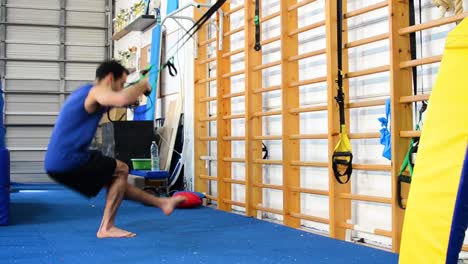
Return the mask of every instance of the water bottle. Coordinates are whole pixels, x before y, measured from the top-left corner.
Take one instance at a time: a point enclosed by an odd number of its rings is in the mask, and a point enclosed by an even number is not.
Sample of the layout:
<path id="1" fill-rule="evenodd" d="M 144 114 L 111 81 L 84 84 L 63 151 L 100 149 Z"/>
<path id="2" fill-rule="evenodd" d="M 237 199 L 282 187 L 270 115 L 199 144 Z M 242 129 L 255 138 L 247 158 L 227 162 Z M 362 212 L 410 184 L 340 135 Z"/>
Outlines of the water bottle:
<path id="1" fill-rule="evenodd" d="M 159 152 L 158 147 L 155 141 L 152 141 L 151 148 L 150 147 L 151 159 L 151 170 L 154 171 L 158 171 L 160 166 L 159 165 Z"/>

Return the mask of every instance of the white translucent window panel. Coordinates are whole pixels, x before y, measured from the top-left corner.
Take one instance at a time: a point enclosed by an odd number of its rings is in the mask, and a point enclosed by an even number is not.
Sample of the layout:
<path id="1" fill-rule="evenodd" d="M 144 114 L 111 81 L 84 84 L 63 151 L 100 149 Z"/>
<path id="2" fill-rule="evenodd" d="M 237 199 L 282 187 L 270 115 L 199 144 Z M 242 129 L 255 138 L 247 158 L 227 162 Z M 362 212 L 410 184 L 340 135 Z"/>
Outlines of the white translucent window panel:
<path id="1" fill-rule="evenodd" d="M 353 162 L 360 164 L 386 164 L 390 165 L 390 161 L 382 156 L 382 151 L 383 153 L 384 146 L 380 144 L 380 139 L 351 139 L 351 143 L 353 151 Z M 380 129 L 380 127 L 373 130 L 376 131 Z"/>
<path id="2" fill-rule="evenodd" d="M 230 57 L 231 63 L 230 68 L 230 72 L 233 72 L 246 69 L 245 68 L 245 57 L 244 53 L 240 53 Z M 223 69 L 224 72 L 229 71 L 229 69 Z"/>
<path id="3" fill-rule="evenodd" d="M 269 15 L 276 12 L 280 11 L 280 1 L 276 0 L 265 0 L 261 2 L 261 11 L 262 17 Z"/>
<path id="4" fill-rule="evenodd" d="M 262 98 L 263 104 L 262 102 L 263 108 L 262 106 L 263 111 L 280 110 L 282 105 L 282 102 L 281 97 L 282 99 L 281 91 L 274 91 L 270 92 L 262 93 Z"/>
<path id="5" fill-rule="evenodd" d="M 216 136 L 217 134 L 217 121 L 211 121 L 209 122 L 208 123 L 208 130 L 209 136 Z"/>
<path id="6" fill-rule="evenodd" d="M 245 25 L 244 20 L 245 20 L 244 17 L 245 13 L 244 8 L 230 15 L 230 29 L 233 30 L 244 26 Z"/>
<path id="7" fill-rule="evenodd" d="M 66 77 L 69 80 L 94 80 L 95 78 L 95 72 L 98 65 L 99 64 L 93 63 L 67 63 L 65 67 L 65 71 Z"/>
<path id="8" fill-rule="evenodd" d="M 7 5 L 10 6 L 20 7 L 31 8 L 42 8 L 55 9 L 59 9 L 60 7 L 60 0 L 36 0 L 32 1 L 28 0 L 7 0 Z"/>
<path id="9" fill-rule="evenodd" d="M 231 184 L 231 198 L 233 201 L 244 202 L 245 202 L 245 185 L 235 184 Z M 239 208 L 236 208 L 236 210 L 239 210 Z"/>
<path id="10" fill-rule="evenodd" d="M 66 33 L 66 45 L 84 45 L 101 46 L 105 46 L 106 30 L 94 29 L 69 28 L 67 28 Z"/>
<path id="11" fill-rule="evenodd" d="M 280 18 L 279 16 L 262 23 L 261 30 L 261 40 L 265 40 L 270 39 L 274 37 L 280 36 L 281 32 L 281 23 Z"/>
<path id="12" fill-rule="evenodd" d="M 363 99 L 368 99 L 382 97 L 390 98 L 390 74 L 391 73 L 387 72 L 380 73 L 352 78 L 349 81 L 349 98 L 351 101 Z"/>
<path id="13" fill-rule="evenodd" d="M 242 119 L 235 119 L 231 120 L 231 135 L 234 136 L 245 136 L 245 120 L 244 118 Z"/>
<path id="14" fill-rule="evenodd" d="M 283 175 L 282 166 L 278 165 L 262 165 L 262 181 L 264 184 L 281 185 L 282 185 L 283 181 Z"/>
<path id="15" fill-rule="evenodd" d="M 365 195 L 391 198 L 392 194 L 391 190 L 392 184 L 391 172 L 375 171 L 353 170 L 352 177 L 352 193 L 361 195 Z"/>
<path id="16" fill-rule="evenodd" d="M 323 139 L 318 140 L 312 139 L 314 140 L 300 140 L 300 157 L 301 161 L 322 162 L 328 162 L 328 140 L 321 140 Z"/>
<path id="17" fill-rule="evenodd" d="M 60 46 L 56 45 L 42 45 L 20 44 L 6 44 L 6 54 L 7 58 L 13 58 L 32 59 L 36 59 L 40 60 L 41 59 L 48 60 L 55 59 L 59 59 L 60 50 Z"/>
<path id="18" fill-rule="evenodd" d="M 391 231 L 392 227 L 392 210 L 391 205 L 382 204 L 356 201 L 352 201 L 353 223 L 365 229 L 381 229 Z M 367 243 L 385 245 L 391 245 L 391 238 L 380 236 L 358 231 L 359 232 L 353 232 L 355 236 L 366 239 Z"/>
<path id="19" fill-rule="evenodd" d="M 350 109 L 350 117 L 347 121 L 349 132 L 353 133 L 357 133 L 374 132 L 379 131 L 381 127 L 381 124 L 378 118 L 385 117 L 385 106 L 377 106 L 373 107 L 366 107 L 360 108 Z"/>
<path id="20" fill-rule="evenodd" d="M 264 116 L 263 118 L 262 116 L 263 133 L 261 134 L 266 135 L 281 135 L 282 133 L 282 117 L 280 116 Z"/>
<path id="21" fill-rule="evenodd" d="M 311 3 L 299 8 L 298 11 L 298 28 L 299 28 L 312 24 L 326 20 L 325 19 L 325 1 L 316 1 L 312 3 Z"/>
<path id="22" fill-rule="evenodd" d="M 66 49 L 66 58 L 67 60 L 88 61 L 102 61 L 105 59 L 106 49 L 105 47 L 95 47 L 75 46 L 67 46 Z"/>
<path id="23" fill-rule="evenodd" d="M 61 22 L 59 21 L 60 15 L 60 11 L 56 10 L 39 10 L 35 9 L 13 8 L 7 8 L 7 22 L 16 23 L 33 23 L 37 25 L 42 24 L 50 24 L 57 25 Z"/>
<path id="24" fill-rule="evenodd" d="M 52 27 L 28 26 L 7 26 L 6 31 L 6 39 L 7 43 L 10 42 L 35 43 L 60 44 L 60 29 Z"/>
<path id="25" fill-rule="evenodd" d="M 57 79 L 56 81 L 50 80 L 31 80 L 11 79 L 7 79 L 6 82 L 5 90 L 10 91 L 59 91 L 60 87 L 60 83 Z"/>
<path id="26" fill-rule="evenodd" d="M 322 54 L 324 55 L 320 55 L 304 59 L 299 61 L 299 80 L 304 80 L 318 78 L 327 76 L 327 65 L 326 54 Z"/>
<path id="27" fill-rule="evenodd" d="M 230 38 L 230 51 L 232 51 L 246 47 L 245 46 L 245 32 L 243 29 L 242 31 L 235 33 L 229 36 Z"/>
<path id="28" fill-rule="evenodd" d="M 277 65 L 279 66 L 272 67 L 262 70 L 262 83 L 264 88 L 267 88 L 273 86 L 281 85 L 281 65 Z"/>
<path id="29" fill-rule="evenodd" d="M 59 79 L 60 76 L 59 71 L 59 63 L 45 62 L 32 62 L 10 61 L 6 61 L 6 78 L 25 79 Z"/>
<path id="30" fill-rule="evenodd" d="M 15 148 L 46 148 L 48 145 L 52 131 L 52 127 L 34 127 L 34 129 L 22 127 L 17 127 L 13 126 L 8 128 L 8 133 L 6 134 L 6 138 L 7 146 Z M 32 156 L 30 155 L 26 157 L 18 157 L 24 159 L 24 161 L 41 161 L 42 156 Z M 18 162 L 19 160 L 14 159 Z M 28 154 L 33 154 L 32 152 Z M 14 155 L 16 157 L 19 155 Z"/>
<path id="31" fill-rule="evenodd" d="M 300 187 L 303 188 L 313 189 L 320 190 L 329 190 L 329 183 L 328 168 L 312 167 L 301 167 L 300 170 Z"/>
<path id="32" fill-rule="evenodd" d="M 327 83 L 325 82 L 321 82 L 323 83 L 318 83 L 309 85 L 301 86 L 299 88 L 299 102 L 300 106 L 322 105 L 326 104 L 328 99 L 327 96 Z"/>
<path id="33" fill-rule="evenodd" d="M 269 189 L 264 188 L 263 191 L 263 206 L 274 209 L 281 210 L 283 209 L 283 191 L 279 190 Z"/>
<path id="34" fill-rule="evenodd" d="M 231 93 L 234 93 L 241 92 L 245 91 L 245 75 L 236 75 L 238 76 L 231 77 Z M 250 88 L 253 89 L 257 89 L 255 88 Z M 258 88 L 260 88 L 259 86 Z"/>
<path id="35" fill-rule="evenodd" d="M 298 37 L 298 48 L 299 54 L 321 50 L 326 48 L 326 41 L 325 28 L 323 25 L 322 27 L 316 28 L 299 34 Z"/>
<path id="36" fill-rule="evenodd" d="M 208 148 L 207 153 L 212 157 L 216 157 L 217 155 L 217 141 L 208 141 Z"/>
<path id="37" fill-rule="evenodd" d="M 348 70 L 351 72 L 356 71 L 363 70 L 376 67 L 390 65 L 389 41 L 387 40 L 380 41 L 356 47 L 349 50 Z"/>
<path id="38" fill-rule="evenodd" d="M 66 24 L 69 25 L 80 26 L 103 27 L 105 26 L 106 18 L 105 13 L 79 12 L 70 11 L 66 12 Z"/>
<path id="39" fill-rule="evenodd" d="M 268 159 L 271 160 L 282 160 L 283 156 L 282 142 L 281 140 L 263 140 L 262 142 L 264 143 L 268 150 Z"/>
<path id="40" fill-rule="evenodd" d="M 231 156 L 234 158 L 245 158 L 245 142 L 243 141 L 232 141 L 231 144 Z"/>
<path id="41" fill-rule="evenodd" d="M 58 112 L 60 109 L 60 99 L 59 95 L 54 95 L 48 94 L 44 95 L 34 94 L 7 94 L 5 97 L 6 104 L 5 109 L 6 112 L 33 112 L 37 113 L 46 112 Z"/>
<path id="42" fill-rule="evenodd" d="M 234 163 L 234 161 L 231 165 L 231 176 L 233 179 L 240 180 L 246 180 L 245 175 L 245 163 Z"/>
<path id="43" fill-rule="evenodd" d="M 105 10 L 105 4 L 107 0 L 70 0 L 72 1 L 67 1 L 67 10 L 85 10 L 95 12 L 104 12 Z"/>
<path id="44" fill-rule="evenodd" d="M 213 116 L 217 114 L 217 101 L 211 101 L 206 105 L 208 106 L 208 110 L 209 116 Z"/>
<path id="45" fill-rule="evenodd" d="M 244 114 L 245 112 L 245 97 L 243 96 L 241 97 L 235 97 L 231 98 L 230 100 L 231 102 L 231 114 Z M 224 100 L 229 100 L 228 98 Z"/>
<path id="46" fill-rule="evenodd" d="M 262 48 L 262 63 L 266 64 L 267 63 L 275 62 L 281 60 L 281 51 L 280 42 L 278 41 L 276 42 L 274 42 L 268 45 L 264 45 Z"/>
<path id="47" fill-rule="evenodd" d="M 378 35 L 389 32 L 388 12 L 388 8 L 381 8 L 365 14 L 357 16 L 352 17 L 346 20 L 348 29 L 348 41 L 353 41 L 376 35 Z"/>
<path id="48" fill-rule="evenodd" d="M 300 113 L 300 134 L 326 134 L 328 131 L 328 115 L 327 111 L 320 111 L 318 112 Z"/>
<path id="49" fill-rule="evenodd" d="M 327 219 L 329 218 L 329 198 L 326 196 L 301 193 L 301 213 L 307 215 L 324 218 Z"/>

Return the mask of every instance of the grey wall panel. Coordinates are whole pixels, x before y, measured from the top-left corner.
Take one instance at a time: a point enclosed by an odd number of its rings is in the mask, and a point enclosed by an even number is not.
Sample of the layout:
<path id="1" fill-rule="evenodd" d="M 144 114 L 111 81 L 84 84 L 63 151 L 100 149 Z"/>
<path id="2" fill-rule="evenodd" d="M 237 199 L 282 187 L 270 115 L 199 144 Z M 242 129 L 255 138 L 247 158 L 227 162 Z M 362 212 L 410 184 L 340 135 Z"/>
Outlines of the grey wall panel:
<path id="1" fill-rule="evenodd" d="M 105 30 L 91 29 L 70 28 L 66 30 L 66 45 L 85 45 L 100 46 L 104 46 L 106 37 Z"/>
<path id="2" fill-rule="evenodd" d="M 91 80 L 89 81 L 66 81 L 65 88 L 65 89 L 67 92 L 71 92 L 78 88 L 79 87 L 85 84 L 92 82 Z"/>
<path id="3" fill-rule="evenodd" d="M 60 44 L 60 32 L 59 28 L 34 26 L 35 27 L 29 26 L 14 26 L 10 25 L 12 26 L 7 26 L 6 33 L 6 40 L 15 42 L 16 41 L 31 43 L 55 43 Z"/>
<path id="4" fill-rule="evenodd" d="M 6 56 L 9 58 L 13 58 L 36 59 L 54 59 L 58 60 L 60 55 L 60 46 L 56 45 L 52 46 L 53 45 L 43 45 L 21 44 L 6 44 Z"/>
<path id="5" fill-rule="evenodd" d="M 50 92 L 55 91 L 59 91 L 60 87 L 60 81 L 40 80 L 25 80 L 7 79 L 6 82 L 6 86 L 5 86 L 7 91 L 46 91 Z"/>
<path id="6" fill-rule="evenodd" d="M 90 13 L 71 11 L 67 11 L 66 16 L 66 24 L 68 25 L 72 25 L 98 27 L 104 27 L 106 22 L 105 18 L 106 18 L 104 13 Z"/>
<path id="7" fill-rule="evenodd" d="M 67 63 L 65 73 L 66 71 L 66 79 L 77 80 L 94 80 L 95 78 L 96 66 L 97 68 L 98 64 L 80 63 Z"/>
<path id="8" fill-rule="evenodd" d="M 8 125 L 52 125 L 54 124 L 57 117 L 57 116 L 35 115 L 14 115 L 6 114 L 5 117 L 5 124 Z M 16 146 L 11 146 L 7 145 L 7 147 L 14 147 Z M 28 127 L 27 127 L 24 129 L 32 129 Z"/>
<path id="9" fill-rule="evenodd" d="M 60 7 L 60 0 L 32 0 L 34 1 L 28 0 L 7 0 L 6 2 L 8 6 L 12 5 L 13 6 L 23 7 L 30 8 L 40 8 L 55 9 L 59 9 Z"/>
<path id="10" fill-rule="evenodd" d="M 105 4 L 106 0 L 68 0 L 67 3 L 67 10 L 84 10 L 97 12 L 101 12 L 105 11 Z"/>
<path id="11" fill-rule="evenodd" d="M 6 141 L 8 145 L 14 146 L 17 148 L 46 148 L 48 144 L 52 131 L 53 127 L 35 127 L 30 129 L 26 129 L 23 127 L 17 127 L 13 126 L 8 128 L 6 136 Z M 40 161 L 37 158 L 36 161 Z"/>
<path id="12" fill-rule="evenodd" d="M 20 23 L 48 24 L 59 24 L 60 12 L 56 10 L 39 10 L 19 8 L 8 8 L 7 11 L 7 17 L 6 15 L 7 22 Z"/>
<path id="13" fill-rule="evenodd" d="M 8 103 L 5 108 L 5 112 L 32 112 L 36 113 L 53 112 L 59 112 L 60 108 L 60 96 L 47 94 L 42 95 L 36 94 L 6 94 L 5 99 Z"/>
<path id="14" fill-rule="evenodd" d="M 96 47 L 74 46 L 67 46 L 66 51 L 66 59 L 68 60 L 89 61 L 101 61 L 105 59 L 105 47 Z"/>
<path id="15" fill-rule="evenodd" d="M 60 75 L 59 74 L 59 63 L 47 62 L 31 62 L 11 61 L 6 62 L 6 78 L 29 79 L 59 79 Z"/>

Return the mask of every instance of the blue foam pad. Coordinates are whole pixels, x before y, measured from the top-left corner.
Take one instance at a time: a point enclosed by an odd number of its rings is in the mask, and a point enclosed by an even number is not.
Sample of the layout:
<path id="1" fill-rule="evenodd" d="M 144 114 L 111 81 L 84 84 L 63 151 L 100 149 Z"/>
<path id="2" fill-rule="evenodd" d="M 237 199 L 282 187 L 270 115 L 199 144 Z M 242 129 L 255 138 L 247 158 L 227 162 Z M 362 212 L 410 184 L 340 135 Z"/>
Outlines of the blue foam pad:
<path id="1" fill-rule="evenodd" d="M 5 148 L 0 148 L 0 187 L 6 187 L 10 185 L 10 158 L 9 151 Z"/>
<path id="2" fill-rule="evenodd" d="M 160 170 L 161 171 L 142 170 L 130 170 L 129 174 L 130 174 L 143 177 L 147 179 L 165 179 L 169 177 L 169 172 Z"/>
<path id="3" fill-rule="evenodd" d="M 9 224 L 10 204 L 10 195 L 9 188 L 7 187 L 0 187 L 0 226 L 7 225 Z"/>

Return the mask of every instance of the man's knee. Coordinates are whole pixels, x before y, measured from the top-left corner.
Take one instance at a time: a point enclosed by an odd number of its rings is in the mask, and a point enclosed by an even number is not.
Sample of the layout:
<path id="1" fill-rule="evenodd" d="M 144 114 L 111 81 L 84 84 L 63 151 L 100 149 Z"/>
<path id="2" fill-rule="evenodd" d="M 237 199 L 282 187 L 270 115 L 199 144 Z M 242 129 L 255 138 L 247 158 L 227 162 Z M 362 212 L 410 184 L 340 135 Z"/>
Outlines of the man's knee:
<path id="1" fill-rule="evenodd" d="M 129 168 L 127 164 L 118 160 L 117 159 L 117 164 L 115 172 L 115 176 L 123 178 L 126 180 L 128 177 L 129 172 Z"/>

